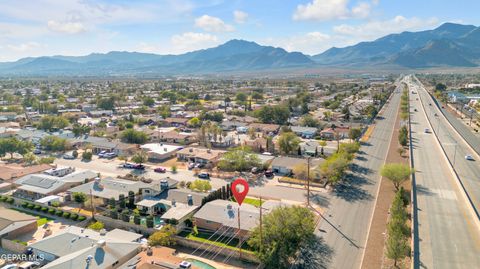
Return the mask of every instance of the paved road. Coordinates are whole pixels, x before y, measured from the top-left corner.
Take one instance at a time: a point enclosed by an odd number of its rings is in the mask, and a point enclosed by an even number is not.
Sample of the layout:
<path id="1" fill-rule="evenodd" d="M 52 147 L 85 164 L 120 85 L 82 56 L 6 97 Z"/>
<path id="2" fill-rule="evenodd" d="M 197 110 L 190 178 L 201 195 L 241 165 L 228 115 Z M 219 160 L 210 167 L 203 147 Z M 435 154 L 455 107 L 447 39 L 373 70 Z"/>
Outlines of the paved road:
<path id="1" fill-rule="evenodd" d="M 410 94 L 412 111 L 418 109 L 411 115 L 412 125 L 413 157 L 415 163 L 417 191 L 419 245 L 419 264 L 414 268 L 477 268 L 480 263 L 480 236 L 478 230 L 475 226 L 467 207 L 453 176 L 449 170 L 447 161 L 441 156 L 441 149 L 436 143 L 434 133 L 425 133 L 425 128 L 432 128 L 428 123 L 421 101 L 427 97 L 423 89 L 414 86 L 410 88 L 419 94 Z M 430 113 L 427 100 L 427 115 Z"/>
<path id="2" fill-rule="evenodd" d="M 478 213 L 480 209 L 480 160 L 466 143 L 462 136 L 459 135 L 448 123 L 446 119 L 443 115 L 440 108 L 434 105 L 433 101 L 423 86 L 419 86 L 419 95 L 424 103 L 427 115 L 436 131 L 440 141 L 444 148 L 451 163 L 454 164 L 455 169 L 462 181 L 468 194 L 469 194 Z M 464 156 L 468 154 L 477 159 L 474 161 L 467 161 Z M 478 146 L 480 151 L 480 141 L 474 141 Z M 466 131 L 473 135 L 468 129 Z M 434 116 L 436 112 L 438 116 Z M 433 104 L 430 107 L 429 103 Z"/>
<path id="3" fill-rule="evenodd" d="M 116 178 L 117 175 L 125 175 L 135 170 L 120 168 L 119 165 L 123 162 L 116 160 L 98 159 L 98 157 L 94 156 L 92 161 L 88 162 L 81 161 L 80 159 L 73 160 L 57 159 L 55 163 L 62 166 L 73 166 L 79 169 L 87 169 L 101 173 L 102 176 L 108 176 Z M 250 187 L 249 194 L 258 196 L 260 195 L 266 197 L 278 199 L 290 200 L 298 202 L 306 202 L 306 191 L 301 189 L 278 186 L 268 184 L 268 180 L 265 180 L 266 185 Z M 179 181 L 192 181 L 199 178 L 194 176 L 193 171 L 179 169 L 175 174 L 168 171 L 165 173 L 159 173 L 153 172 L 153 167 L 157 167 L 154 165 L 150 167 L 147 167 L 147 171 L 138 175 L 154 179 L 161 179 L 167 177 L 167 176 Z M 227 182 L 223 179 L 211 177 L 210 181 L 213 188 L 219 188 L 225 185 Z"/>
<path id="4" fill-rule="evenodd" d="M 400 98 L 399 90 L 393 96 L 389 103 L 385 107 L 380 119 L 376 120 L 376 126 L 368 142 L 361 147 L 361 152 L 354 161 L 352 166 L 356 168 L 346 183 L 328 197 L 324 195 L 316 195 L 315 198 L 329 208 L 324 215 L 325 219 L 321 221 L 317 230 L 318 235 L 324 238 L 325 242 L 333 251 L 333 256 L 328 268 L 359 268 L 366 243 L 368 231 L 372 216 L 380 181 L 379 169 L 384 164 L 392 135 Z"/>

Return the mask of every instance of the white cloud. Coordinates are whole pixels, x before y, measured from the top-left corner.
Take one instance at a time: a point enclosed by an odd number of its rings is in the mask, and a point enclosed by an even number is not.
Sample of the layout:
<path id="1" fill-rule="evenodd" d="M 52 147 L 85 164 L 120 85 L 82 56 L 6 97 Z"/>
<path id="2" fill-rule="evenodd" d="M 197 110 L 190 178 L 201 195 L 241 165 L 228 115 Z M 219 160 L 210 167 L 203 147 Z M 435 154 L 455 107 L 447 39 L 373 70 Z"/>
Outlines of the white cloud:
<path id="1" fill-rule="evenodd" d="M 204 16 L 198 17 L 195 21 L 195 27 L 197 27 L 210 32 L 229 32 L 234 31 L 234 27 L 225 23 L 224 21 L 219 18 L 207 15 L 202 15 Z"/>
<path id="2" fill-rule="evenodd" d="M 350 0 L 314 0 L 306 4 L 302 4 L 298 5 L 293 15 L 293 20 L 304 20 L 323 21 L 340 19 L 355 18 L 363 18 L 367 17 L 370 13 L 370 4 L 366 2 L 361 2 L 350 10 L 348 6 Z"/>
<path id="3" fill-rule="evenodd" d="M 414 31 L 423 30 L 438 25 L 438 19 L 434 18 L 426 19 L 427 20 L 416 18 L 417 17 L 407 18 L 399 15 L 390 20 L 380 21 L 370 21 L 366 23 L 358 25 L 354 25 L 342 24 L 334 27 L 333 30 L 336 34 L 347 36 L 352 38 L 352 41 L 356 42 L 362 40 L 372 40 L 388 34 L 406 31 Z"/>
<path id="4" fill-rule="evenodd" d="M 48 28 L 53 31 L 56 32 L 71 34 L 75 34 L 79 33 L 84 32 L 86 31 L 86 27 L 80 22 L 58 22 L 53 20 L 49 20 L 47 24 Z"/>
<path id="5" fill-rule="evenodd" d="M 42 47 L 42 45 L 36 42 L 26 42 L 28 43 L 14 44 L 8 44 L 6 47 L 6 48 L 15 52 L 26 52 L 34 50 Z"/>
<path id="6" fill-rule="evenodd" d="M 181 53 L 188 52 L 194 50 L 202 49 L 218 45 L 219 41 L 217 36 L 211 34 L 191 32 L 187 32 L 182 34 L 172 36 L 171 41 L 173 48 L 175 48 L 175 53 Z"/>
<path id="7" fill-rule="evenodd" d="M 360 18 L 365 18 L 369 16 L 371 7 L 370 4 L 369 4 L 365 2 L 362 2 L 357 5 L 358 6 L 353 7 L 351 12 L 353 17 Z"/>
<path id="8" fill-rule="evenodd" d="M 241 24 L 245 23 L 247 20 L 249 15 L 248 14 L 248 13 L 238 10 L 235 10 L 233 14 L 234 14 L 234 19 L 236 23 Z"/>

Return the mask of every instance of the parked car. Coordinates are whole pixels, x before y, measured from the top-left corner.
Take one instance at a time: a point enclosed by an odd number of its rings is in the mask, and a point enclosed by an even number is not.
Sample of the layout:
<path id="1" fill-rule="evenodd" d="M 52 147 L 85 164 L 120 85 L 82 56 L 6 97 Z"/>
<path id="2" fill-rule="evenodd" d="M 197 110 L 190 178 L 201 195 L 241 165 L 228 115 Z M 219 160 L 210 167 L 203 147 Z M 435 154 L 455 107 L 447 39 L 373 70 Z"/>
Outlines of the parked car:
<path id="1" fill-rule="evenodd" d="M 195 163 L 195 168 L 203 168 L 205 165 L 201 163 L 197 163 L 196 165 Z"/>
<path id="2" fill-rule="evenodd" d="M 113 152 L 108 152 L 110 153 L 106 153 L 102 156 L 105 158 L 111 159 L 117 157 L 117 154 Z"/>
<path id="3" fill-rule="evenodd" d="M 436 117 L 439 115 L 436 113 L 433 115 Z"/>
<path id="4" fill-rule="evenodd" d="M 194 168 L 195 168 L 195 163 L 189 163 L 188 165 L 188 169 L 190 170 Z"/>
<path id="5" fill-rule="evenodd" d="M 267 178 L 271 178 L 274 177 L 274 174 L 272 170 L 266 170 L 264 173 L 264 174 Z"/>
<path id="6" fill-rule="evenodd" d="M 414 111 L 417 112 L 418 111 L 415 107 Z"/>
<path id="7" fill-rule="evenodd" d="M 138 170 L 144 170 L 145 168 L 145 166 L 141 164 L 133 164 L 135 165 L 131 168 Z"/>
<path id="8" fill-rule="evenodd" d="M 210 179 L 210 177 L 209 173 L 203 172 L 201 173 L 199 173 L 198 176 L 199 178 L 204 179 Z"/>
<path id="9" fill-rule="evenodd" d="M 99 158 L 104 158 L 105 156 L 108 152 L 106 151 L 100 151 L 98 154 Z"/>
<path id="10" fill-rule="evenodd" d="M 161 173 L 166 173 L 167 169 L 164 167 L 158 167 L 154 169 L 154 172 Z"/>
<path id="11" fill-rule="evenodd" d="M 135 164 L 129 163 L 126 163 L 122 164 L 123 169 L 124 168 L 128 168 L 130 169 L 134 168 Z"/>
<path id="12" fill-rule="evenodd" d="M 179 268 L 186 269 L 190 269 L 192 266 L 193 265 L 189 262 L 187 261 L 183 261 L 179 264 Z"/>
<path id="13" fill-rule="evenodd" d="M 70 160 L 75 159 L 75 158 L 72 153 L 67 153 L 63 155 L 63 158 L 66 159 Z"/>
<path id="14" fill-rule="evenodd" d="M 474 161 L 474 159 L 471 155 L 467 155 L 466 154 L 465 159 L 470 161 Z"/>

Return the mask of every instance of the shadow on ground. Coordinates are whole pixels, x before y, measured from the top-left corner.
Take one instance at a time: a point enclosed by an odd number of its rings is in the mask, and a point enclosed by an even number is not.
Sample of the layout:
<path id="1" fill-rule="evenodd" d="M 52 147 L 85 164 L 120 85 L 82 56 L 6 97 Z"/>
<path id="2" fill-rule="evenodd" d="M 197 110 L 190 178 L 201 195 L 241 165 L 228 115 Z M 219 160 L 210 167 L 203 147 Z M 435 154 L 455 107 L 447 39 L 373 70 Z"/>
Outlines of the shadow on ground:
<path id="1" fill-rule="evenodd" d="M 329 268 L 330 263 L 332 259 L 334 253 L 333 249 L 324 242 L 323 238 L 316 236 L 309 241 L 302 246 L 298 256 L 294 264 L 290 268 L 300 269 L 313 268 Z"/>

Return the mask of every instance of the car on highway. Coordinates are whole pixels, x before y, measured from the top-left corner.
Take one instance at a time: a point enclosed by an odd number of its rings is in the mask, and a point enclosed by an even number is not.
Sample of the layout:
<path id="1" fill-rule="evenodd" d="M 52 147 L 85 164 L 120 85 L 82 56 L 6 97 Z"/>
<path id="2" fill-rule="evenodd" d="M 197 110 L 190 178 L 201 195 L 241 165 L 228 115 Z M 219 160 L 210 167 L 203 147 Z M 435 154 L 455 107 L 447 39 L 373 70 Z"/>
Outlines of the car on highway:
<path id="1" fill-rule="evenodd" d="M 158 167 L 154 169 L 154 172 L 161 173 L 166 173 L 167 169 L 164 167 Z"/>
<path id="2" fill-rule="evenodd" d="M 430 104 L 429 102 L 429 106 L 432 106 L 431 102 Z"/>
<path id="3" fill-rule="evenodd" d="M 417 112 L 418 111 L 415 107 L 414 111 Z"/>
<path id="4" fill-rule="evenodd" d="M 465 159 L 470 161 L 474 161 L 474 157 L 473 159 L 472 155 L 467 155 L 466 154 Z"/>
<path id="5" fill-rule="evenodd" d="M 424 131 L 426 133 L 430 133 L 430 129 L 429 128 L 425 128 Z"/>
<path id="6" fill-rule="evenodd" d="M 199 178 L 204 179 L 210 179 L 210 177 L 209 173 L 203 172 L 201 173 L 199 173 L 198 176 Z"/>
<path id="7" fill-rule="evenodd" d="M 438 114 L 436 113 L 433 115 L 436 117 L 438 117 Z"/>

